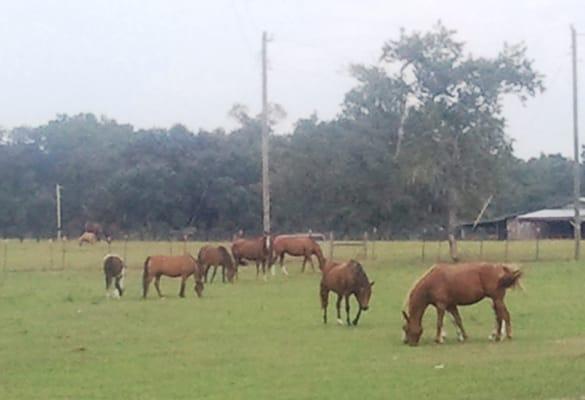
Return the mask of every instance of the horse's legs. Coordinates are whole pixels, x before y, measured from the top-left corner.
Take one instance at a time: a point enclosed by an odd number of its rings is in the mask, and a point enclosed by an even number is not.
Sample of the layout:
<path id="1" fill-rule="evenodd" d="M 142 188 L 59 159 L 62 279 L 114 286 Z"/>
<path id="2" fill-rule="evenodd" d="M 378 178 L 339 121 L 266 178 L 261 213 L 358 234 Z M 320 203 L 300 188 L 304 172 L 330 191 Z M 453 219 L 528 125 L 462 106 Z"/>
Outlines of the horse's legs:
<path id="1" fill-rule="evenodd" d="M 439 344 L 441 344 L 444 342 L 442 332 L 443 334 L 443 321 L 444 317 L 445 309 L 442 305 L 438 305 L 436 306 L 437 314 L 436 337 L 435 342 Z"/>
<path id="2" fill-rule="evenodd" d="M 357 326 L 358 322 L 362 312 L 361 306 L 359 306 L 359 300 L 358 302 L 358 312 L 354 320 L 353 321 L 353 325 L 356 326 Z M 357 300 L 357 295 L 356 298 Z"/>
<path id="3" fill-rule="evenodd" d="M 506 336 L 508 339 L 512 339 L 512 330 L 509 312 L 504 304 L 503 299 L 494 299 L 493 304 L 494 311 L 496 315 L 496 332 L 490 337 L 498 341 L 501 339 L 501 335 L 503 334 L 503 326 L 505 326 Z"/>
<path id="4" fill-rule="evenodd" d="M 208 279 L 208 274 L 209 270 L 211 267 L 211 265 L 202 265 L 203 277 L 204 282 L 207 283 Z"/>
<path id="5" fill-rule="evenodd" d="M 266 270 L 267 266 L 267 261 L 268 260 L 264 259 L 261 261 L 262 267 L 263 280 L 266 282 L 267 280 Z"/>
<path id="6" fill-rule="evenodd" d="M 284 275 L 288 276 L 288 272 L 286 266 L 284 266 L 284 260 L 285 254 L 283 251 L 280 255 L 280 266 L 282 271 Z"/>
<path id="7" fill-rule="evenodd" d="M 302 268 L 301 272 L 303 273 L 305 272 L 305 268 L 307 260 L 308 259 L 307 256 L 304 256 L 303 262 L 302 264 Z"/>
<path id="8" fill-rule="evenodd" d="M 341 294 L 338 294 L 337 303 L 336 301 L 337 318 L 337 322 L 341 325 L 343 325 L 343 321 L 341 317 L 341 304 L 343 297 Z"/>
<path id="9" fill-rule="evenodd" d="M 105 277 L 106 291 L 106 297 L 109 298 L 110 296 L 110 289 L 112 281 L 112 278 L 107 273 Z"/>
<path id="10" fill-rule="evenodd" d="M 216 265 L 214 265 L 213 268 L 214 268 L 212 276 L 210 280 L 210 284 L 212 283 L 216 275 L 218 266 Z"/>
<path id="11" fill-rule="evenodd" d="M 315 272 L 314 264 L 313 262 L 311 253 L 310 253 L 305 257 L 309 260 L 312 270 L 312 272 Z"/>
<path id="12" fill-rule="evenodd" d="M 257 273 L 256 275 L 256 279 L 258 279 L 259 275 L 260 266 L 259 261 L 256 261 L 256 269 Z"/>
<path id="13" fill-rule="evenodd" d="M 225 266 L 223 265 L 221 265 L 222 277 L 222 283 L 225 283 L 226 282 L 225 271 Z"/>
<path id="14" fill-rule="evenodd" d="M 118 291 L 118 295 L 121 296 L 123 295 L 123 275 L 119 275 L 121 276 L 116 277 L 115 284 L 115 286 Z"/>
<path id="15" fill-rule="evenodd" d="M 145 299 L 147 296 L 148 290 L 151 282 L 153 278 L 150 274 L 146 275 L 145 275 L 143 279 L 143 298 Z"/>
<path id="16" fill-rule="evenodd" d="M 350 319 L 350 308 L 349 299 L 349 295 L 345 295 L 346 317 L 347 325 L 350 326 L 351 326 Z"/>
<path id="17" fill-rule="evenodd" d="M 324 285 L 320 285 L 320 289 L 321 305 L 323 312 L 323 323 L 326 324 L 327 322 L 327 317 L 328 297 L 329 291 Z M 339 315 L 339 309 L 340 297 L 338 300 L 338 317 Z"/>
<path id="18" fill-rule="evenodd" d="M 502 300 L 499 300 L 493 299 L 493 308 L 495 315 L 496 319 L 495 330 L 490 336 L 491 341 L 492 340 L 498 341 L 501 339 L 502 327 L 502 308 L 503 304 Z"/>
<path id="19" fill-rule="evenodd" d="M 457 328 L 457 332 L 458 340 L 462 341 L 466 340 L 468 336 L 467 335 L 463 327 L 462 320 L 458 310 L 456 306 L 452 306 L 447 309 L 448 312 L 452 315 L 453 319 L 454 322 Z"/>
<path id="20" fill-rule="evenodd" d="M 161 275 L 157 275 L 155 278 L 155 280 L 154 285 L 156 289 L 158 294 L 160 298 L 164 297 L 161 292 L 160 290 L 160 286 L 159 286 Z"/>
<path id="21" fill-rule="evenodd" d="M 185 291 L 186 281 L 187 277 L 186 276 L 182 276 L 181 279 L 180 289 L 179 296 L 181 297 L 185 297 Z"/>

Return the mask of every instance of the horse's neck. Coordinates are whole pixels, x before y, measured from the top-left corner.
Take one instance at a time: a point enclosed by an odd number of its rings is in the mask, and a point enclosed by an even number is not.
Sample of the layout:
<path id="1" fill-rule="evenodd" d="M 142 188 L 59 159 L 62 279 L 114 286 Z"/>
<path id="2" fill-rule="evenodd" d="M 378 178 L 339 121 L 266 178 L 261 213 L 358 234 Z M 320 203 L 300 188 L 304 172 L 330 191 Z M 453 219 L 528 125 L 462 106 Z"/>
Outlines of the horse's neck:
<path id="1" fill-rule="evenodd" d="M 419 285 L 413 289 L 409 300 L 408 309 L 408 314 L 410 319 L 415 322 L 420 326 L 422 322 L 422 318 L 427 307 L 428 307 L 429 303 L 426 299 L 424 286 Z"/>

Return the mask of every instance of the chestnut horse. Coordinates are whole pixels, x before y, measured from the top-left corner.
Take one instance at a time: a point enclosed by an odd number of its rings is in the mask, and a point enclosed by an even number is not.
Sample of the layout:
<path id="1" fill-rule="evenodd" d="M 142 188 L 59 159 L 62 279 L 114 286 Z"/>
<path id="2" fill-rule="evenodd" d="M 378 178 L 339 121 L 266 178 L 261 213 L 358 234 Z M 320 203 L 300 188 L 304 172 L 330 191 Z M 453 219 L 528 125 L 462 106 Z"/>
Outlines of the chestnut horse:
<path id="1" fill-rule="evenodd" d="M 226 268 L 227 270 L 227 278 L 230 283 L 233 282 L 234 277 L 236 274 L 237 270 L 227 249 L 223 246 L 213 247 L 215 246 L 207 245 L 201 248 L 198 254 L 198 263 L 200 266 L 204 275 L 204 281 L 207 282 L 207 277 L 209 269 L 213 266 L 214 268 L 210 283 L 212 283 L 217 271 L 218 266 L 222 266 L 222 282 L 226 282 Z"/>
<path id="2" fill-rule="evenodd" d="M 508 288 L 518 286 L 522 272 L 503 264 L 477 263 L 465 264 L 436 264 L 428 270 L 416 281 L 408 295 L 407 304 L 408 312 L 402 312 L 406 323 L 403 327 L 404 333 L 404 344 L 417 345 L 423 332 L 422 323 L 423 314 L 429 305 L 433 305 L 437 311 L 436 343 L 443 343 L 442 330 L 445 311 L 450 313 L 458 330 L 458 338 L 462 341 L 467 338 L 457 306 L 474 304 L 487 297 L 492 299 L 496 320 L 495 340 L 500 340 L 504 322 L 507 338 L 511 339 L 512 331 L 509 313 L 504 303 L 504 297 Z"/>
<path id="3" fill-rule="evenodd" d="M 304 272 L 307 261 L 310 262 L 312 270 L 315 270 L 312 258 L 312 254 L 316 256 L 319 262 L 319 269 L 322 270 L 325 262 L 320 246 L 313 239 L 308 236 L 279 235 L 274 239 L 272 248 L 274 256 L 271 266 L 275 263 L 278 258 L 280 259 L 280 266 L 284 274 L 288 276 L 288 272 L 283 263 L 285 254 L 300 257 L 300 256 L 304 257 L 301 271 Z"/>
<path id="4" fill-rule="evenodd" d="M 94 233 L 90 232 L 85 232 L 79 237 L 78 242 L 79 246 L 82 246 L 84 242 L 85 243 L 92 244 L 92 245 L 96 243 L 97 239 L 96 235 Z"/>
<path id="5" fill-rule="evenodd" d="M 370 282 L 361 264 L 353 259 L 345 263 L 327 262 L 322 271 L 322 277 L 320 287 L 321 304 L 323 311 L 323 322 L 327 324 L 327 311 L 329 291 L 334 291 L 338 296 L 336 305 L 337 311 L 337 320 L 339 324 L 343 324 L 340 309 L 342 298 L 345 298 L 346 320 L 348 326 L 357 325 L 362 311 L 368 310 L 372 289 L 374 282 Z M 359 307 L 358 313 L 352 323 L 350 321 L 350 310 L 349 299 L 352 294 L 356 297 Z"/>
<path id="6" fill-rule="evenodd" d="M 148 289 L 152 280 L 155 279 L 154 285 L 158 293 L 159 297 L 163 298 L 159 285 L 161 276 L 177 277 L 181 277 L 181 284 L 179 293 L 180 297 L 185 297 L 185 290 L 186 280 L 192 275 L 194 275 L 195 285 L 194 289 L 198 297 L 201 297 L 204 288 L 203 279 L 203 272 L 196 260 L 189 254 L 177 256 L 166 256 L 162 255 L 148 256 L 144 263 L 143 282 L 143 298 L 147 298 Z"/>
<path id="7" fill-rule="evenodd" d="M 123 280 L 126 270 L 126 266 L 123 260 L 119 255 L 109 254 L 104 257 L 103 264 L 104 273 L 105 277 L 106 289 L 106 297 L 110 297 L 111 295 L 116 298 L 122 296 L 124 291 L 123 284 Z M 110 291 L 112 284 L 114 280 L 115 288 L 112 293 Z"/>
<path id="8" fill-rule="evenodd" d="M 259 275 L 260 265 L 262 265 L 262 272 L 265 280 L 266 278 L 266 265 L 270 265 L 271 247 L 271 240 L 269 236 L 265 235 L 256 238 L 248 239 L 240 238 L 233 241 L 231 248 L 232 253 L 235 263 L 237 269 L 239 265 L 247 265 L 245 260 L 254 261 L 256 262 L 256 272 L 257 270 L 256 278 Z"/>

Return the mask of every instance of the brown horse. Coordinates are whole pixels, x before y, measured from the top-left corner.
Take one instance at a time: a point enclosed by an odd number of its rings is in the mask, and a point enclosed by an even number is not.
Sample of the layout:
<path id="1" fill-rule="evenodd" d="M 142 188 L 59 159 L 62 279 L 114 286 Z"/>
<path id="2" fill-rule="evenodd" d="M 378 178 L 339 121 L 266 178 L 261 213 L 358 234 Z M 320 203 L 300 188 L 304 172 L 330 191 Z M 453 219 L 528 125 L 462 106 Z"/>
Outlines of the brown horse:
<path id="1" fill-rule="evenodd" d="M 100 241 L 102 236 L 104 235 L 104 231 L 101 224 L 94 222 L 88 222 L 90 221 L 86 222 L 84 226 L 84 230 L 85 232 L 89 232 L 95 234 L 97 240 Z"/>
<path id="2" fill-rule="evenodd" d="M 270 265 L 271 245 L 271 240 L 269 236 L 265 235 L 250 239 L 244 239 L 242 238 L 234 240 L 231 247 L 232 253 L 237 269 L 239 265 L 246 265 L 245 260 L 255 261 L 256 263 L 257 278 L 259 274 L 260 266 L 262 264 L 262 272 L 266 280 L 266 265 Z"/>
<path id="3" fill-rule="evenodd" d="M 371 295 L 374 282 L 369 282 L 368 278 L 361 264 L 353 259 L 345 263 L 329 262 L 322 268 L 322 277 L 320 287 L 321 304 L 323 311 L 323 322 L 327 324 L 327 311 L 329 291 L 334 291 L 338 296 L 336 305 L 337 311 L 337 319 L 338 323 L 343 324 L 340 309 L 342 298 L 345 298 L 346 320 L 348 326 L 357 325 L 362 311 L 368 310 Z M 351 295 L 355 296 L 359 306 L 359 310 L 353 322 L 350 322 L 350 310 L 349 299 Z"/>
<path id="4" fill-rule="evenodd" d="M 103 264 L 106 286 L 106 295 L 109 299 L 110 296 L 119 297 L 123 295 L 124 288 L 123 287 L 123 280 L 126 270 L 126 266 L 123 260 L 119 255 L 109 254 L 104 257 Z M 115 288 L 111 294 L 110 291 L 112 283 L 115 279 Z"/>
<path id="5" fill-rule="evenodd" d="M 79 246 L 81 246 L 85 243 L 90 244 L 95 244 L 97 240 L 97 238 L 95 234 L 91 232 L 85 232 L 79 237 L 78 242 Z"/>
<path id="6" fill-rule="evenodd" d="M 274 239 L 272 248 L 274 256 L 271 265 L 275 263 L 277 259 L 280 259 L 280 266 L 284 274 L 288 276 L 288 272 L 283 263 L 284 261 L 285 254 L 298 257 L 303 256 L 302 272 L 304 272 L 307 261 L 310 262 L 312 270 L 315 270 L 312 258 L 312 254 L 316 256 L 319 262 L 319 267 L 322 271 L 325 261 L 320 247 L 311 237 L 305 236 L 279 235 Z"/>
<path id="7" fill-rule="evenodd" d="M 504 322 L 507 336 L 511 340 L 512 334 L 510 315 L 504 303 L 504 297 L 508 288 L 517 286 L 522 273 L 518 270 L 502 264 L 476 263 L 466 264 L 436 264 L 426 271 L 415 283 L 409 293 L 407 301 L 408 313 L 403 310 L 402 314 L 406 323 L 403 328 L 404 332 L 404 342 L 411 345 L 417 345 L 423 332 L 422 323 L 423 314 L 429 305 L 433 305 L 437 311 L 437 324 L 436 343 L 443 343 L 442 329 L 445 310 L 450 313 L 458 330 L 458 338 L 462 341 L 467 338 L 457 306 L 474 304 L 487 297 L 491 298 L 496 318 L 495 340 L 500 340 Z"/>
<path id="8" fill-rule="evenodd" d="M 198 297 L 201 297 L 204 287 L 202 270 L 196 260 L 189 254 L 177 256 L 171 256 L 157 255 L 147 257 L 144 264 L 143 281 L 143 298 L 147 298 L 148 289 L 152 280 L 155 279 L 154 285 L 158 293 L 159 297 L 163 298 L 159 285 L 160 279 L 162 275 L 173 277 L 182 277 L 179 297 L 185 297 L 185 290 L 186 280 L 192 275 L 194 275 L 195 285 L 195 291 Z"/>
<path id="9" fill-rule="evenodd" d="M 232 282 L 237 271 L 230 255 L 226 248 L 223 246 L 213 247 L 215 246 L 206 245 L 201 248 L 198 254 L 198 263 L 200 266 L 204 275 L 204 281 L 207 282 L 207 277 L 209 269 L 213 266 L 214 268 L 210 283 L 212 283 L 217 271 L 218 266 L 222 266 L 222 282 L 226 282 L 226 268 L 227 270 L 227 278 L 230 283 Z"/>

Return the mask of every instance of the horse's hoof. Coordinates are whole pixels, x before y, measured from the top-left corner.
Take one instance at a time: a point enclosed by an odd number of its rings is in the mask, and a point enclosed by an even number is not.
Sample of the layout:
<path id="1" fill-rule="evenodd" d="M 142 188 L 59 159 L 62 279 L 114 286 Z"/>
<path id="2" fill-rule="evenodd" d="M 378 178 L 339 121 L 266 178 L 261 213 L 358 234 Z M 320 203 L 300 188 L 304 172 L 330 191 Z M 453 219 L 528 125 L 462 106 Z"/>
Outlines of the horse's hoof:
<path id="1" fill-rule="evenodd" d="M 339 319 L 337 319 L 337 323 L 340 325 L 344 325 L 344 324 L 343 320 Z"/>
<path id="2" fill-rule="evenodd" d="M 444 339 L 442 338 L 437 338 L 439 339 L 435 339 L 435 343 L 438 344 L 444 344 Z"/>

